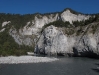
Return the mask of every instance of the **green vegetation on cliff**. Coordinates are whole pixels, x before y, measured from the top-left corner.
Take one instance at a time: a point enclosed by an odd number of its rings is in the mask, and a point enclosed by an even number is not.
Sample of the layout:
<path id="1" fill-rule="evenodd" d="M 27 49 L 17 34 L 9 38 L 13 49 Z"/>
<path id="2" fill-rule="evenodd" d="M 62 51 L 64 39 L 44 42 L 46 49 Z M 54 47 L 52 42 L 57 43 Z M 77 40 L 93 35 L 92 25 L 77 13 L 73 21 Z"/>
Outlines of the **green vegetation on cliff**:
<path id="1" fill-rule="evenodd" d="M 18 45 L 15 41 L 9 34 L 7 30 L 7 28 L 4 32 L 0 33 L 0 56 L 4 56 L 13 55 L 18 55 L 16 56 L 23 55 L 27 55 L 25 54 L 29 51 L 33 51 L 34 48 L 32 47 L 27 46 L 23 45 Z"/>

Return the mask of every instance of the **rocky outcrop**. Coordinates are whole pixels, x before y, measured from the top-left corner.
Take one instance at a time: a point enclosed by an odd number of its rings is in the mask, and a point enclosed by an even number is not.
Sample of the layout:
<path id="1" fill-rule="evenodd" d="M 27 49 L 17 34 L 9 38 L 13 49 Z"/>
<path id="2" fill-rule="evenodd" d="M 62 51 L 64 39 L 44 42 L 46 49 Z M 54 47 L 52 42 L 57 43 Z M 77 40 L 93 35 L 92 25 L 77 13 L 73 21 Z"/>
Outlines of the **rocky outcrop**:
<path id="1" fill-rule="evenodd" d="M 72 24 L 73 21 L 78 21 L 87 20 L 90 16 L 83 15 L 81 14 L 77 14 L 79 15 L 71 13 L 71 11 L 67 9 L 67 10 L 62 13 L 61 16 L 62 21 L 65 21 L 63 22 L 68 21 Z"/>
<path id="2" fill-rule="evenodd" d="M 85 15 L 78 13 L 80 14 L 76 14 L 72 13 L 69 9 L 68 9 L 64 10 L 64 11 L 60 13 L 48 14 L 43 15 L 39 14 L 35 15 L 34 19 L 31 21 L 27 22 L 27 24 L 22 28 L 21 28 L 18 30 L 11 28 L 9 34 L 10 32 L 10 34 L 15 40 L 18 44 L 22 45 L 22 44 L 30 46 L 34 46 L 32 45 L 35 44 L 40 36 L 41 34 L 42 27 L 47 24 L 58 20 L 61 20 L 65 22 L 65 21 L 69 21 L 72 25 L 72 21 L 80 21 L 89 19 L 90 16 L 89 15 Z M 60 34 L 62 34 L 61 31 Z"/>
<path id="3" fill-rule="evenodd" d="M 62 31 L 57 30 L 57 27 L 51 26 L 49 26 L 49 27 L 45 29 L 40 38 L 37 44 L 35 52 L 37 53 L 41 52 L 39 53 L 47 54 L 51 54 L 52 55 L 58 53 L 71 53 L 72 52 L 72 48 L 74 44 L 75 40 L 71 37 L 68 38 L 68 37 L 64 35 Z"/>
<path id="4" fill-rule="evenodd" d="M 35 40 L 36 36 L 34 35 L 29 36 L 28 34 L 28 36 L 26 35 L 19 34 L 21 33 L 19 32 L 14 28 L 13 27 L 9 30 L 9 34 L 14 38 L 15 42 L 19 44 L 20 45 L 33 46 L 34 46 L 35 42 Z"/>
<path id="5" fill-rule="evenodd" d="M 98 26 L 96 32 L 94 34 L 90 31 L 92 31 L 92 26 L 95 25 L 99 25 L 99 22 L 98 24 L 92 23 L 94 24 L 91 24 L 86 27 L 87 26 L 83 27 L 81 28 L 83 28 L 82 31 L 84 32 L 80 33 L 80 36 L 79 34 L 78 36 L 76 31 L 71 35 L 64 34 L 64 31 L 62 29 L 64 28 L 59 28 L 55 27 L 52 25 L 46 28 L 45 29 L 40 37 L 40 38 L 37 43 L 35 50 L 35 52 L 40 54 L 55 55 L 61 55 L 68 56 L 66 55 L 73 56 L 82 56 L 97 57 L 95 56 L 99 55 L 99 35 L 98 30 L 99 32 L 98 28 L 99 30 Z M 79 31 L 79 28 L 77 28 L 73 30 L 77 30 L 78 29 Z"/>

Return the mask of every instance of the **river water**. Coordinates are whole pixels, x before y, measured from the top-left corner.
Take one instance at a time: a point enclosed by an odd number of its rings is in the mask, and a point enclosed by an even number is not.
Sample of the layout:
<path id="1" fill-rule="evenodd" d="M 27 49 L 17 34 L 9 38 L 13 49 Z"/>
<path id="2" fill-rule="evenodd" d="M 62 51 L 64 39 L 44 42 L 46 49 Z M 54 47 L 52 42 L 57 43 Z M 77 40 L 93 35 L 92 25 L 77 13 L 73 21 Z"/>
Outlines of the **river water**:
<path id="1" fill-rule="evenodd" d="M 23 64 L 0 64 L 0 75 L 99 75 L 99 70 L 97 68 L 99 65 L 99 58 L 98 60 L 96 59 L 85 58 L 75 57 L 76 58 L 72 57 L 68 58 L 64 57 L 66 58 L 58 58 L 59 60 L 51 62 L 43 63 L 39 63 Z"/>

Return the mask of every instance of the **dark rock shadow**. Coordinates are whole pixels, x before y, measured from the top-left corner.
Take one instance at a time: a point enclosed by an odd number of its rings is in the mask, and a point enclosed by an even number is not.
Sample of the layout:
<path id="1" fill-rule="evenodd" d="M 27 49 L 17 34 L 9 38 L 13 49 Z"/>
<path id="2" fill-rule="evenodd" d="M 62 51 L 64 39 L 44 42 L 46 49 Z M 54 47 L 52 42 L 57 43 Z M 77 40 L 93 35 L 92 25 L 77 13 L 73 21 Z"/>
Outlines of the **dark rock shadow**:
<path id="1" fill-rule="evenodd" d="M 74 52 L 73 56 L 75 57 L 78 57 L 78 52 L 76 48 L 74 46 L 73 49 L 73 54 Z"/>
<path id="2" fill-rule="evenodd" d="M 57 53 L 57 56 L 64 56 L 64 54 L 62 53 Z"/>
<path id="3" fill-rule="evenodd" d="M 99 55 L 98 55 L 91 50 L 87 49 L 89 50 L 81 50 L 83 51 L 79 52 L 78 51 L 74 46 L 73 48 L 73 54 L 74 52 L 73 56 L 76 57 L 86 57 L 95 59 L 99 59 Z"/>
<path id="4" fill-rule="evenodd" d="M 80 55 L 85 57 L 94 58 L 98 58 L 97 54 L 96 54 L 92 51 L 82 51 L 84 52 L 80 52 Z"/>

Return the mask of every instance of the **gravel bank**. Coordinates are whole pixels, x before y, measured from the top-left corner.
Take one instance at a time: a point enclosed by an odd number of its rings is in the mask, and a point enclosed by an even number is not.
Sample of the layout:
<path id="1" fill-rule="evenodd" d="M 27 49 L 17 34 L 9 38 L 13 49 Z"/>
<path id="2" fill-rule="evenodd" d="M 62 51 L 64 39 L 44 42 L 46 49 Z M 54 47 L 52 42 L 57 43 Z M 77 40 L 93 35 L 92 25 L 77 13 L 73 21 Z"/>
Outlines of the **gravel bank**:
<path id="1" fill-rule="evenodd" d="M 9 56 L 7 57 L 0 57 L 0 64 L 14 64 L 27 63 L 35 63 L 46 62 L 50 62 L 58 60 L 57 58 L 43 57 L 29 56 L 18 56 L 20 57 L 14 56 Z"/>

